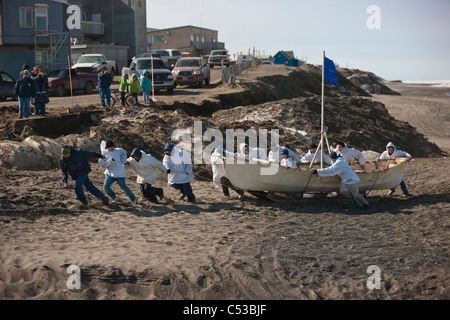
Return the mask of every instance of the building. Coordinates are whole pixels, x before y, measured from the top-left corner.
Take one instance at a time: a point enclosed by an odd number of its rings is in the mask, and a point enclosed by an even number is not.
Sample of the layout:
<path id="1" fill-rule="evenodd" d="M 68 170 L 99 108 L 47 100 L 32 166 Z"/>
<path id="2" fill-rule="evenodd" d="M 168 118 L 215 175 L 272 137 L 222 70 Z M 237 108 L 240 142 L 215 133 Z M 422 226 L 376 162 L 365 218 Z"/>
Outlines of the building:
<path id="1" fill-rule="evenodd" d="M 293 51 L 279 51 L 278 53 L 274 55 L 274 64 L 279 64 L 287 66 L 291 66 L 298 67 L 302 65 L 301 61 L 295 58 L 294 55 Z"/>
<path id="2" fill-rule="evenodd" d="M 104 0 L 100 1 L 84 0 L 71 0 L 70 5 L 78 5 L 81 9 L 81 30 L 71 30 L 72 44 L 72 57 L 75 61 L 82 53 L 103 53 L 108 60 L 115 60 L 120 71 L 122 67 L 129 65 L 129 62 L 133 56 L 147 51 L 146 6 L 146 0 Z"/>
<path id="3" fill-rule="evenodd" d="M 132 57 L 147 50 L 146 25 L 146 0 L 69 0 L 0 0 L 0 68 L 17 78 L 23 64 L 33 65 L 43 65 L 47 71 L 56 68 L 67 68 L 70 60 L 74 60 L 83 53 L 102 53 L 110 60 L 115 60 L 119 68 L 127 66 Z M 75 20 L 80 20 L 73 26 L 69 25 Z"/>
<path id="4" fill-rule="evenodd" d="M 218 41 L 218 31 L 189 25 L 185 26 L 165 29 L 147 29 L 147 41 L 149 50 L 158 49 L 179 49 L 183 54 L 183 56 L 202 56 L 209 55 L 211 50 L 220 49 L 225 49 L 225 44 Z"/>
<path id="5" fill-rule="evenodd" d="M 70 36 L 67 31 L 65 20 L 67 5 L 67 1 L 62 0 L 58 1 L 44 0 L 18 0 L 14 1 L 6 0 L 0 0 L 0 68 L 8 73 L 17 79 L 21 70 L 22 64 L 27 64 L 31 67 L 38 65 L 43 65 L 46 70 L 61 67 L 67 66 L 70 53 Z"/>

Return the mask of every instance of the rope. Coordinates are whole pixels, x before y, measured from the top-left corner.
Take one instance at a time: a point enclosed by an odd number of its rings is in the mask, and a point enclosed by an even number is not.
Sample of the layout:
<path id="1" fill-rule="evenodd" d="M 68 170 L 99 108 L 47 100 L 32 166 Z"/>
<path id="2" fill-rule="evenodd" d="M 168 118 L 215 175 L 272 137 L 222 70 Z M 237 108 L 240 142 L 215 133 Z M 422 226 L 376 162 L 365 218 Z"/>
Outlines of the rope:
<path id="1" fill-rule="evenodd" d="M 313 175 L 311 171 L 311 173 L 310 176 L 306 185 L 305 186 L 304 190 L 302 192 L 302 196 L 304 194 L 306 190 L 309 185 L 310 182 Z"/>

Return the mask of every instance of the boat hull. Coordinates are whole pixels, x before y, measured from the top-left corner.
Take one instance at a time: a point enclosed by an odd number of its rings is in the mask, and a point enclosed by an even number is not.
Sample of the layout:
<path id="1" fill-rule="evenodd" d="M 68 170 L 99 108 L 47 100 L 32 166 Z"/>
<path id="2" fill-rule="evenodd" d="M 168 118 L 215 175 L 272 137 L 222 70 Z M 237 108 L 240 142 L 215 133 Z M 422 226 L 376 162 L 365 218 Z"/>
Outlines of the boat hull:
<path id="1" fill-rule="evenodd" d="M 317 193 L 340 192 L 342 183 L 339 176 L 327 177 L 322 178 L 312 174 L 312 169 L 307 166 L 302 166 L 299 168 L 292 168 L 280 166 L 275 174 L 266 174 L 271 166 L 271 162 L 260 160 L 253 160 L 251 164 L 247 159 L 245 163 L 228 163 L 224 160 L 224 168 L 228 178 L 233 185 L 243 190 L 265 192 L 298 193 Z M 389 162 L 385 161 L 380 162 L 366 163 L 367 170 L 355 170 L 360 179 L 358 185 L 361 192 L 373 190 L 389 189 L 398 186 L 403 179 L 406 163 L 405 159 L 402 160 L 396 159 Z"/>

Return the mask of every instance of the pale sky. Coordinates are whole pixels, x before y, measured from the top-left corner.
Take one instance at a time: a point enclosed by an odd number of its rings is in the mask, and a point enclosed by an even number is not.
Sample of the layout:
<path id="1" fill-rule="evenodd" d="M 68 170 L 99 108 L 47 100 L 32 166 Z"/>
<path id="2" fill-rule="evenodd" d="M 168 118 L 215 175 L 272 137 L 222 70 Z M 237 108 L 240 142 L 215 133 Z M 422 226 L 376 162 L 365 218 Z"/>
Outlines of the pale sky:
<path id="1" fill-rule="evenodd" d="M 255 0 L 147 0 L 147 27 L 161 29 L 189 25 L 211 29 L 218 31 L 218 41 L 223 42 L 231 54 L 255 49 L 261 53 L 275 55 L 279 50 L 293 51 L 297 58 L 313 64 L 322 64 L 322 52 L 326 51 L 326 56 L 341 67 L 355 68 L 372 72 L 387 80 L 450 80 L 450 0 L 287 0 L 283 1 Z M 379 20 L 374 15 L 374 11 L 366 12 L 371 4 L 379 7 Z M 379 21 L 379 29 L 368 29 L 367 20 L 373 25 Z"/>

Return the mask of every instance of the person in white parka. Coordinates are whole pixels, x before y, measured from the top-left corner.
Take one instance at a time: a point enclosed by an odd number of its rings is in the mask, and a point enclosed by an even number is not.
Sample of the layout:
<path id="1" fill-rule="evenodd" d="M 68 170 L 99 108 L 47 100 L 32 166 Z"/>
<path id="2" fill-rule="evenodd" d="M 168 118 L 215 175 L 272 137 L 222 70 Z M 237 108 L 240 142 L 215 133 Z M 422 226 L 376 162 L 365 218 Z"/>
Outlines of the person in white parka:
<path id="1" fill-rule="evenodd" d="M 401 150 L 397 150 L 395 146 L 392 142 L 389 142 L 386 147 L 386 151 L 383 152 L 377 160 L 391 159 L 394 158 L 406 158 L 409 160 L 413 157 L 408 153 L 406 152 Z M 409 192 L 403 180 L 402 180 L 400 184 L 400 186 L 403 192 L 405 197 L 409 196 Z M 388 195 L 390 195 L 394 193 L 395 192 L 395 188 L 393 188 L 389 191 Z"/>
<path id="2" fill-rule="evenodd" d="M 288 148 L 276 145 L 276 146 L 271 147 L 268 156 L 268 161 L 272 162 L 276 162 L 280 163 L 282 161 L 281 150 L 282 149 L 284 148 L 288 150 L 289 154 L 289 155 L 293 160 L 293 161 L 297 163 L 301 163 L 301 159 L 295 153 L 295 152 Z"/>
<path id="3" fill-rule="evenodd" d="M 261 148 L 255 148 L 249 147 L 246 143 L 242 143 L 239 147 L 240 147 L 240 153 L 249 159 L 254 158 L 252 159 L 266 160 L 267 158 L 267 154 L 265 149 Z"/>
<path id="4" fill-rule="evenodd" d="M 192 190 L 190 183 L 193 180 L 194 176 L 192 168 L 192 161 L 190 156 L 185 152 L 174 147 L 171 143 L 167 143 L 164 150 L 165 155 L 162 162 L 166 169 L 168 169 L 167 173 L 168 183 L 170 186 L 180 191 L 182 194 L 181 199 L 183 200 L 186 196 L 188 202 L 195 202 L 195 197 Z"/>
<path id="5" fill-rule="evenodd" d="M 353 148 L 349 148 L 345 143 L 338 142 L 337 145 L 335 152 L 343 157 L 343 160 L 347 162 L 347 163 L 351 162 L 358 161 L 362 169 L 364 169 L 365 164 L 365 160 L 364 156 L 361 151 L 358 150 Z"/>
<path id="6" fill-rule="evenodd" d="M 314 143 L 310 145 L 310 147 L 308 153 L 307 153 L 301 158 L 301 162 L 304 163 L 310 163 L 314 160 L 314 163 L 320 163 L 321 161 L 321 156 L 323 153 L 323 160 L 325 164 L 332 165 L 332 162 L 330 158 L 325 154 L 321 151 L 317 152 L 317 145 Z M 317 153 L 316 157 L 315 155 L 316 153 Z M 314 159 L 314 155 L 315 157 L 315 159 Z"/>
<path id="7" fill-rule="evenodd" d="M 112 198 L 114 202 L 118 202 L 118 197 L 115 192 L 111 189 L 111 185 L 116 181 L 122 189 L 123 189 L 130 200 L 133 204 L 137 204 L 137 198 L 129 188 L 126 184 L 125 179 L 127 177 L 125 169 L 123 165 L 127 162 L 127 153 L 124 149 L 120 148 L 115 148 L 113 141 L 102 141 L 100 146 L 101 152 L 107 159 L 99 159 L 98 161 L 101 166 L 106 169 L 104 173 L 105 175 L 104 185 L 104 189 L 108 195 Z"/>
<path id="8" fill-rule="evenodd" d="M 323 169 L 315 169 L 312 174 L 317 174 L 321 177 L 328 177 L 332 176 L 337 175 L 341 178 L 342 184 L 350 193 L 357 204 L 364 208 L 368 207 L 369 203 L 363 198 L 359 192 L 358 182 L 360 181 L 358 176 L 350 166 L 349 164 L 345 162 L 342 156 L 338 155 L 334 152 L 330 153 L 330 158 L 333 162 L 333 165 L 327 168 Z"/>
<path id="9" fill-rule="evenodd" d="M 156 196 L 158 196 L 160 200 L 164 197 L 164 193 L 162 188 L 158 188 L 151 186 L 155 184 L 157 178 L 157 174 L 156 169 L 163 173 L 167 173 L 167 170 L 161 162 L 156 159 L 151 155 L 146 153 L 138 148 L 135 148 L 128 159 L 128 163 L 133 171 L 137 174 L 137 182 L 140 186 L 141 191 L 144 197 L 151 201 L 153 203 L 158 203 Z"/>
<path id="10" fill-rule="evenodd" d="M 290 155 L 289 150 L 286 148 L 282 148 L 280 151 L 280 152 L 282 159 L 280 163 L 281 166 L 296 168 L 296 164 L 295 162 Z"/>
<path id="11" fill-rule="evenodd" d="M 212 168 L 213 178 L 214 187 L 217 188 L 222 187 L 222 192 L 225 197 L 230 197 L 229 188 L 230 188 L 238 193 L 240 200 L 244 195 L 244 191 L 239 189 L 232 185 L 227 176 L 223 164 L 223 157 L 229 155 L 235 155 L 230 153 L 226 150 L 224 146 L 218 146 L 211 155 L 211 164 Z"/>

